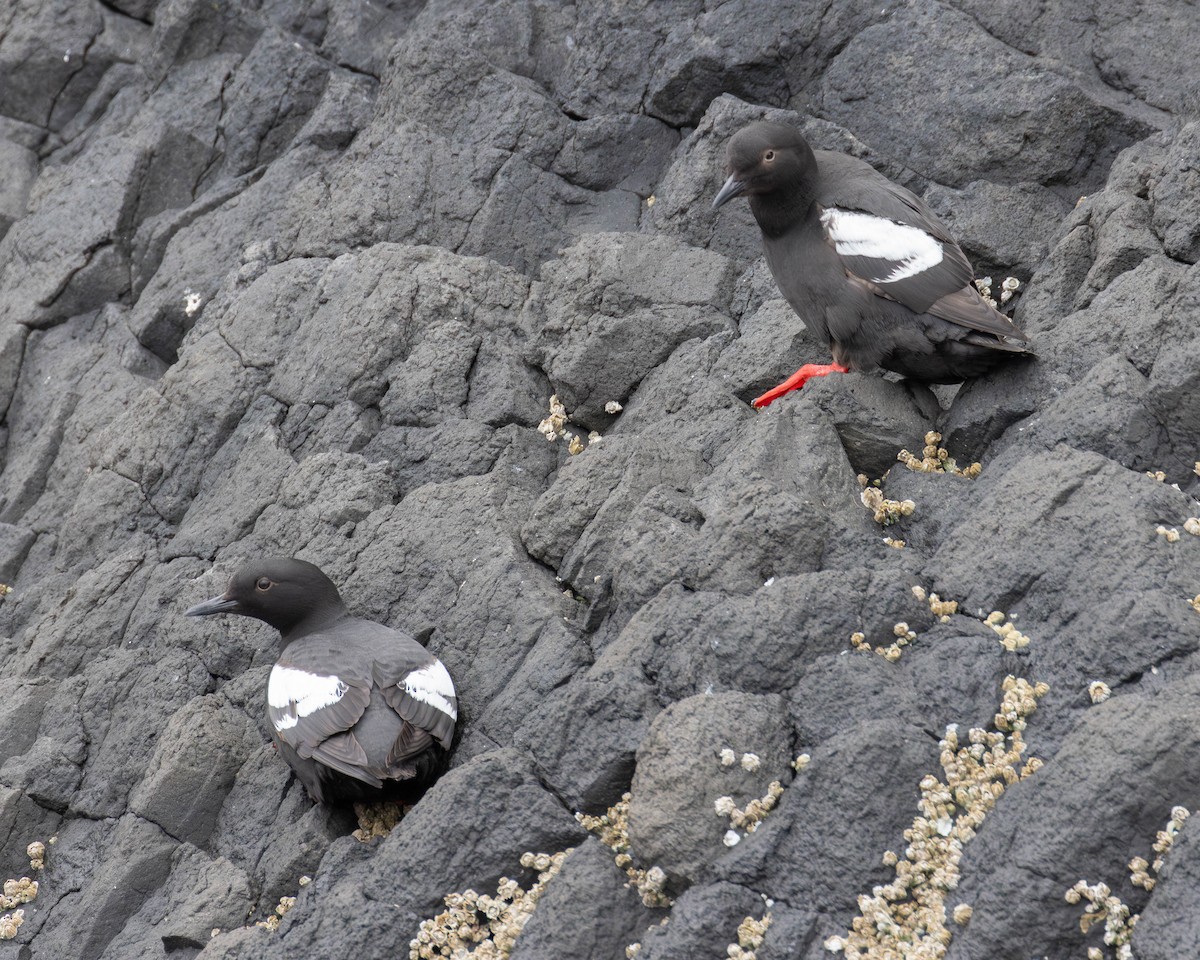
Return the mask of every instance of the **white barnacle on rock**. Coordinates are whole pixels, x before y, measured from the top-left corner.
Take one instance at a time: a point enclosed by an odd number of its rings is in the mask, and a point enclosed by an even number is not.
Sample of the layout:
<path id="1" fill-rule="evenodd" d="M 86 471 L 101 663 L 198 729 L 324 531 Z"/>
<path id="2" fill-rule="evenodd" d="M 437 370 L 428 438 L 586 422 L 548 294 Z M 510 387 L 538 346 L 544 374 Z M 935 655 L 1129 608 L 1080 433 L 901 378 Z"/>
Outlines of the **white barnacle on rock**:
<path id="1" fill-rule="evenodd" d="M 731 766 L 737 761 L 737 755 L 733 749 L 726 747 L 721 750 L 719 754 L 721 765 L 726 767 Z"/>
<path id="2" fill-rule="evenodd" d="M 569 419 L 565 406 L 559 399 L 557 395 L 552 395 L 549 400 L 549 416 L 542 420 L 537 427 L 538 432 L 544 435 L 548 441 L 553 442 L 564 435 L 566 424 Z"/>
<path id="3" fill-rule="evenodd" d="M 189 288 L 184 290 L 184 305 L 185 313 L 188 317 L 192 317 L 200 309 L 203 304 L 202 296 Z"/>
<path id="4" fill-rule="evenodd" d="M 611 400 L 606 403 L 604 408 L 606 413 L 613 415 L 620 413 L 623 409 L 622 404 L 615 400 Z"/>
<path id="5" fill-rule="evenodd" d="M 1091 700 L 1094 704 L 1098 704 L 1107 700 L 1111 695 L 1111 689 L 1107 684 L 1099 680 L 1095 680 L 1088 684 L 1088 693 Z"/>
<path id="6" fill-rule="evenodd" d="M 10 914 L 6 914 L 0 918 L 0 940 L 9 940 L 15 937 L 19 928 L 24 922 L 24 909 L 19 909 Z"/>
<path id="7" fill-rule="evenodd" d="M 743 754 L 741 758 L 740 764 L 743 769 L 749 772 L 754 772 L 758 770 L 761 762 L 757 754 L 747 752 Z"/>
<path id="8" fill-rule="evenodd" d="M 740 834 L 736 830 L 732 829 L 727 830 L 723 837 L 723 842 L 726 847 L 732 847 L 738 844 L 741 838 Z"/>

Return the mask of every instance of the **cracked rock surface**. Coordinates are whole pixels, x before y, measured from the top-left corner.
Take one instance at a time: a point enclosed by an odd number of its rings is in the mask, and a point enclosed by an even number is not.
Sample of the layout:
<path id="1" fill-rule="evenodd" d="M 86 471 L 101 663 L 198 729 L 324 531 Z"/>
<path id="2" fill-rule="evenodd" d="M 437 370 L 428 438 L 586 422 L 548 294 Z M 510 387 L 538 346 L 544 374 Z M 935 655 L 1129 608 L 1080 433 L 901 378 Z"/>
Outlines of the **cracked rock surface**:
<path id="1" fill-rule="evenodd" d="M 565 5 L 515 0 L 14 0 L 0 17 L 0 584 L 0 877 L 40 882 L 0 960 L 397 958 L 450 893 L 537 881 L 520 856 L 571 849 L 511 954 L 553 960 L 678 960 L 725 955 L 744 917 L 772 916 L 757 957 L 827 958 L 826 938 L 847 935 L 864 895 L 896 878 L 883 853 L 904 853 L 925 777 L 945 778 L 938 742 L 948 729 L 991 728 L 1007 674 L 1050 685 L 1022 735 L 1043 767 L 1008 787 L 963 849 L 944 907 L 972 906 L 972 920 L 917 960 L 1066 960 L 1106 946 L 1063 895 L 1078 880 L 1107 883 L 1139 919 L 1133 955 L 1176 959 L 1200 953 L 1198 821 L 1184 825 L 1151 891 L 1129 883 L 1129 859 L 1145 857 L 1176 806 L 1200 808 L 1200 539 L 1186 528 L 1200 513 L 1200 12 L 1188 5 L 915 0 L 899 4 L 671 0 Z M 1020 279 L 1015 318 L 1033 337 L 1039 358 L 950 389 L 857 375 L 815 382 L 759 414 L 747 400 L 826 351 L 778 296 L 745 203 L 711 211 L 727 137 L 761 116 L 796 123 L 815 146 L 855 154 L 925 198 L 957 235 L 981 274 Z M 269 744 L 262 698 L 277 636 L 257 621 L 185 619 L 246 557 L 293 553 L 322 566 L 354 612 L 413 632 L 451 669 L 463 712 L 452 768 L 385 839 L 354 840 L 352 812 L 314 807 Z M 895 459 L 934 431 L 957 464 L 982 463 L 979 477 L 908 470 Z M 883 530 L 861 502 L 860 473 L 915 511 Z M 574 816 L 602 814 L 632 793 L 621 819 L 628 865 Z M 733 829 L 722 799 L 745 811 L 775 780 L 781 792 L 755 830 Z M 625 868 L 658 872 L 671 906 L 653 906 L 626 884 Z M 554 443 L 538 430 L 555 394 L 568 413 Z M 299 897 L 275 932 L 258 927 L 283 897 Z M 993 610 L 1030 642 L 1006 650 Z M 25 846 L 47 841 L 45 868 L 32 871 Z M 940 615 L 912 587 L 959 603 Z M 1094 705 L 1087 686 L 1099 679 L 1113 696 Z"/>

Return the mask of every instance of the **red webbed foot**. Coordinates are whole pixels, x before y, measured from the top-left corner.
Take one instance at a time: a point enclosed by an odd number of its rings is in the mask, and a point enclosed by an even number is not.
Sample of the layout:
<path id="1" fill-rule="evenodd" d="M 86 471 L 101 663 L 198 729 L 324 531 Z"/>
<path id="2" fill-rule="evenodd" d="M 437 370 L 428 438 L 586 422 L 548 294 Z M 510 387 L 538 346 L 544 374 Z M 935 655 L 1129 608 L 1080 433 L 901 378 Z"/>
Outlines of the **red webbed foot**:
<path id="1" fill-rule="evenodd" d="M 849 373 L 848 367 L 835 363 L 828 364 L 805 364 L 786 380 L 753 400 L 752 406 L 759 409 L 764 408 L 775 400 L 791 391 L 801 389 L 809 379 L 819 376 L 826 376 L 832 373 Z"/>

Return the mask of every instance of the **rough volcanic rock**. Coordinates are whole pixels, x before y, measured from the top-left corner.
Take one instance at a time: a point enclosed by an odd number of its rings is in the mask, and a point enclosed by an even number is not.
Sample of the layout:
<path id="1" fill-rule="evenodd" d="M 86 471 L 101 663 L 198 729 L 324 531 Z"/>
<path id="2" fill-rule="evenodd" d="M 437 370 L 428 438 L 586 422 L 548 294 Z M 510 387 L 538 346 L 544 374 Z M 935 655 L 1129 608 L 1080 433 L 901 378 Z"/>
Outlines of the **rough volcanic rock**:
<path id="1" fill-rule="evenodd" d="M 208 0 L 18 1 L 0 18 L 0 659 L 0 858 L 7 878 L 40 882 L 0 959 L 397 957 L 452 894 L 536 882 L 521 855 L 572 850 L 515 942 L 515 958 L 684 958 L 725 952 L 745 917 L 771 919 L 757 956 L 821 957 L 900 868 L 922 803 L 950 776 L 940 739 L 995 727 L 1006 675 L 1049 684 L 1023 732 L 1029 775 L 994 773 L 996 805 L 965 836 L 946 907 L 973 906 L 969 925 L 949 924 L 948 960 L 1081 956 L 1102 937 L 1063 896 L 1075 881 L 1104 882 L 1140 917 L 1133 940 L 1140 957 L 1195 954 L 1196 820 L 1185 823 L 1150 890 L 1127 883 L 1129 859 L 1146 856 L 1177 805 L 1194 809 L 1200 577 L 1200 445 L 1198 20 L 1192 6 L 918 0 L 898 5 L 672 1 L 593 4 Z M 1038 357 L 946 390 L 871 376 L 828 377 L 758 413 L 747 400 L 828 350 L 778 296 L 745 203 L 711 210 L 729 135 L 762 116 L 798 124 L 815 146 L 863 157 L 943 215 L 982 273 L 1022 280 L 1014 319 L 1033 336 Z M 315 807 L 270 745 L 262 698 L 278 637 L 254 620 L 212 624 L 182 617 L 248 557 L 297 554 L 329 570 L 354 612 L 411 631 L 449 666 L 463 710 L 452 768 L 384 839 L 352 839 L 353 811 Z M 743 808 L 775 779 L 783 792 L 758 827 L 727 847 L 719 797 Z M 957 464 L 982 463 L 979 477 L 907 470 L 897 452 L 920 452 L 929 431 Z M 674 904 L 647 908 L 623 868 L 663 877 Z M 913 510 L 875 522 L 857 473 Z M 538 431 L 556 393 L 568 416 L 556 441 Z M 588 836 L 574 816 L 614 808 L 607 834 Z M 261 928 L 282 897 L 298 897 L 277 931 Z M 48 844 L 40 871 L 25 854 L 32 840 Z"/>

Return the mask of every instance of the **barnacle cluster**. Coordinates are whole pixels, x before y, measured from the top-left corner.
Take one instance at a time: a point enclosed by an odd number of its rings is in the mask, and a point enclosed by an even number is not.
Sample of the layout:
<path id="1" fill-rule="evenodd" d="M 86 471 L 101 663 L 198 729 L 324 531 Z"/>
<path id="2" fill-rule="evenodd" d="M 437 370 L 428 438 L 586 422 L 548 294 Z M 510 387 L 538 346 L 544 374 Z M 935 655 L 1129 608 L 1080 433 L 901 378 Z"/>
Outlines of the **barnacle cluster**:
<path id="1" fill-rule="evenodd" d="M 885 498 L 882 492 L 877 486 L 871 485 L 865 487 L 860 495 L 861 501 L 866 508 L 872 512 L 874 520 L 882 526 L 886 526 L 896 523 L 903 517 L 911 516 L 915 510 L 916 503 L 909 499 L 898 501 Z"/>
<path id="2" fill-rule="evenodd" d="M 984 300 L 996 310 L 1000 306 L 1007 304 L 1012 297 L 1014 292 L 1020 287 L 1020 281 L 1014 277 L 1007 277 L 1002 282 L 998 301 L 992 296 L 991 289 L 993 280 L 990 276 L 974 280 L 975 286 Z"/>
<path id="3" fill-rule="evenodd" d="M 972 480 L 982 472 L 982 465 L 976 461 L 961 470 L 954 459 L 950 457 L 946 449 L 940 446 L 942 435 L 934 430 L 925 434 L 924 440 L 925 444 L 920 458 L 903 448 L 896 459 L 914 472 L 929 473 L 944 473 L 964 476 Z"/>
<path id="4" fill-rule="evenodd" d="M 627 793 L 603 814 L 594 816 L 576 813 L 576 820 L 587 830 L 593 833 L 614 852 L 616 865 L 625 872 L 628 878 L 627 885 L 636 889 L 646 907 L 667 907 L 674 901 L 664 893 L 666 878 L 665 872 L 657 865 L 645 870 L 634 866 L 628 832 L 628 814 L 631 795 Z"/>
<path id="5" fill-rule="evenodd" d="M 39 886 L 38 881 L 23 877 L 18 880 L 10 879 L 4 881 L 3 893 L 0 897 L 0 910 L 14 910 L 0 917 L 0 940 L 13 939 L 24 920 L 24 909 L 14 909 L 37 898 Z M 44 857 L 44 847 L 39 843 L 29 845 L 27 851 L 31 858 L 31 866 L 34 859 L 33 852 L 35 846 L 42 847 L 41 853 Z M 40 863 L 34 869 L 41 869 Z"/>
<path id="6" fill-rule="evenodd" d="M 748 915 L 737 928 L 737 943 L 730 944 L 727 949 L 727 956 L 732 960 L 756 960 L 756 951 L 762 944 L 765 934 L 771 923 L 772 918 L 769 911 L 760 920 Z"/>
<path id="7" fill-rule="evenodd" d="M 719 796 L 714 803 L 714 809 L 717 815 L 728 817 L 732 828 L 725 835 L 726 846 L 733 846 L 741 839 L 735 830 L 740 829 L 752 834 L 776 805 L 784 790 L 780 780 L 774 780 L 768 785 L 766 793 L 761 797 L 750 800 L 744 808 L 739 808 L 731 796 Z"/>
<path id="8" fill-rule="evenodd" d="M 1200 594 L 1198 594 L 1193 598 L 1191 598 L 1187 601 L 1192 608 L 1198 613 L 1200 613 Z"/>
<path id="9" fill-rule="evenodd" d="M 16 935 L 19 928 L 24 922 L 24 909 L 17 909 L 11 913 L 0 916 L 0 940 L 6 940 L 13 939 Z"/>
<path id="10" fill-rule="evenodd" d="M 1173 543 L 1179 541 L 1180 537 L 1179 530 L 1173 527 L 1169 528 L 1159 524 L 1156 528 L 1156 533 L 1166 539 L 1168 543 Z"/>
<path id="11" fill-rule="evenodd" d="M 1094 924 L 1104 920 L 1105 927 L 1104 940 L 1105 945 L 1116 947 L 1116 960 L 1132 960 L 1133 956 L 1130 940 L 1138 918 L 1136 914 L 1131 915 L 1128 906 L 1112 892 L 1110 887 L 1102 882 L 1090 885 L 1083 879 L 1066 891 L 1065 898 L 1068 903 L 1075 904 L 1085 901 L 1084 914 L 1080 920 L 1080 930 L 1085 936 Z M 1104 954 L 1098 947 L 1088 947 L 1088 960 L 1103 960 Z"/>
<path id="12" fill-rule="evenodd" d="M 1183 525 L 1185 531 L 1194 536 L 1200 536 L 1200 518 L 1190 517 L 1185 520 Z"/>
<path id="13" fill-rule="evenodd" d="M 525 852 L 520 859 L 521 866 L 538 872 L 537 882 L 526 892 L 515 879 L 503 877 L 498 882 L 496 895 L 479 894 L 472 890 L 447 895 L 444 900 L 447 909 L 433 918 L 422 921 L 416 937 L 410 941 L 409 960 L 432 960 L 438 958 L 497 960 L 510 956 L 517 938 L 528 921 L 547 885 L 559 872 L 571 849 L 552 854 Z"/>
<path id="14" fill-rule="evenodd" d="M 277 905 L 273 914 L 265 920 L 256 922 L 256 926 L 271 931 L 275 931 L 279 928 L 282 917 L 286 915 L 296 904 L 297 898 L 293 896 L 282 896 Z"/>
<path id="15" fill-rule="evenodd" d="M 927 602 L 931 613 L 938 617 L 940 622 L 948 622 L 950 616 L 958 612 L 958 602 L 953 600 L 942 600 L 937 593 L 927 593 L 921 585 L 914 585 L 911 591 L 918 601 Z"/>
<path id="16" fill-rule="evenodd" d="M 351 835 L 362 843 L 378 837 L 386 837 L 401 820 L 409 808 L 393 800 L 368 803 L 355 803 L 354 808 L 359 826 Z"/>
<path id="17" fill-rule="evenodd" d="M 874 652 L 889 662 L 894 662 L 900 658 L 903 648 L 916 639 L 918 634 L 910 628 L 906 621 L 894 624 L 893 634 L 896 638 L 892 643 L 886 646 L 878 646 L 873 648 L 871 644 L 866 642 L 864 633 L 856 632 L 851 635 L 850 641 L 853 648 L 865 652 Z"/>
<path id="18" fill-rule="evenodd" d="M 550 443 L 562 438 L 567 440 L 569 453 L 575 455 L 582 452 L 587 446 L 578 434 L 567 430 L 567 424 L 570 419 L 565 406 L 556 394 L 549 398 L 549 415 L 539 423 L 537 429 Z M 622 409 L 620 404 L 610 400 L 605 406 L 606 412 L 617 413 Z M 602 439 L 598 431 L 592 431 L 587 437 L 588 443 L 596 443 Z"/>
<path id="19" fill-rule="evenodd" d="M 1140 915 L 1131 913 L 1129 907 L 1104 883 L 1089 884 L 1083 879 L 1066 891 L 1065 898 L 1071 904 L 1084 903 L 1084 913 L 1080 920 L 1080 930 L 1085 936 L 1095 924 L 1104 921 L 1103 941 L 1106 946 L 1115 947 L 1115 960 L 1132 960 L 1134 955 L 1130 941 Z M 1159 854 L 1151 865 L 1142 857 L 1134 857 L 1129 863 L 1131 884 L 1149 891 L 1154 887 L 1158 873 L 1179 829 L 1190 814 L 1186 808 L 1176 806 L 1172 811 L 1172 816 L 1164 831 L 1159 831 L 1154 850 Z M 1105 952 L 1097 947 L 1089 947 L 1087 953 L 1089 960 L 1104 960 Z"/>
<path id="20" fill-rule="evenodd" d="M 46 845 L 40 841 L 33 841 L 27 846 L 26 853 L 30 860 L 30 868 L 35 871 L 44 869 L 46 850 Z"/>
<path id="21" fill-rule="evenodd" d="M 1002 611 L 993 611 L 983 620 L 1000 638 L 1001 645 L 1008 651 L 1014 651 L 1029 646 L 1029 638 L 1024 635 L 1010 622 L 1006 622 L 1007 617 Z"/>
<path id="22" fill-rule="evenodd" d="M 1146 476 L 1159 482 L 1165 482 L 1166 478 L 1165 472 L 1161 470 L 1151 471 L 1145 471 Z"/>
<path id="23" fill-rule="evenodd" d="M 1004 696 L 995 720 L 996 730 L 970 729 L 965 743 L 960 743 L 956 726 L 949 726 L 941 743 L 941 763 L 946 777 L 925 776 L 920 783 L 919 815 L 904 835 L 908 844 L 901 857 L 889 850 L 882 861 L 896 870 L 896 880 L 858 898 L 859 913 L 846 936 L 832 936 L 825 941 L 826 949 L 864 960 L 941 960 L 952 937 L 946 925 L 947 894 L 957 887 L 963 844 L 969 841 L 1006 788 L 1039 767 L 1032 759 L 1020 767 L 1025 747 L 1021 730 L 1048 687 L 1008 676 L 1002 685 Z M 959 904 L 951 908 L 955 922 L 963 924 L 970 918 L 970 906 Z"/>

